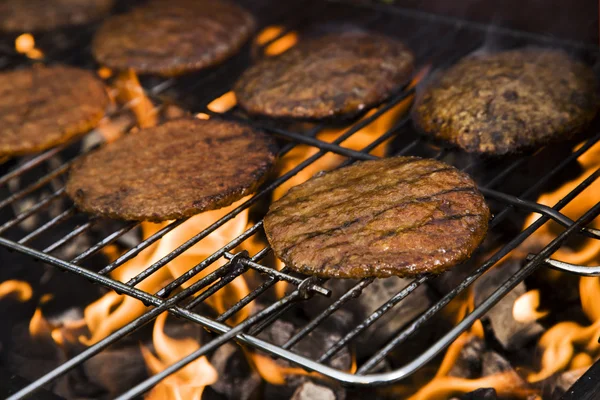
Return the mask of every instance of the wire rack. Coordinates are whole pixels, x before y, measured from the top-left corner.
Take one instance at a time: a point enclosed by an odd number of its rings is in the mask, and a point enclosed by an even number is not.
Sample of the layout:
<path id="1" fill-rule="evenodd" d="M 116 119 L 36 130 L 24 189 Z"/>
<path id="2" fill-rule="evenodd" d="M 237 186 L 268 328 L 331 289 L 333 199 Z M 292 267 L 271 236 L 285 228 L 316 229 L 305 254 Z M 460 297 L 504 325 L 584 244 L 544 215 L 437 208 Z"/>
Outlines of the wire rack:
<path id="1" fill-rule="evenodd" d="M 535 183 L 517 194 L 506 183 L 510 177 L 555 154 L 550 147 L 542 149 L 532 155 L 504 160 L 489 160 L 470 157 L 428 142 L 415 132 L 406 113 L 359 151 L 344 146 L 344 141 L 377 120 L 399 103 L 413 97 L 415 90 L 406 85 L 372 113 L 349 124 L 335 141 L 327 142 L 317 137 L 329 124 L 307 124 L 297 125 L 250 120 L 237 108 L 218 115 L 206 107 L 211 100 L 229 91 L 236 75 L 251 62 L 251 55 L 246 54 L 235 57 L 224 65 L 206 73 L 178 79 L 144 81 L 146 93 L 154 99 L 177 102 L 192 111 L 228 119 L 242 119 L 275 135 L 283 142 L 279 155 L 284 155 L 300 144 L 314 147 L 318 151 L 284 174 L 267 182 L 249 199 L 126 282 L 117 281 L 108 275 L 186 221 L 174 221 L 128 249 L 114 261 L 97 270 L 85 266 L 90 258 L 138 227 L 139 223 L 125 223 L 70 259 L 61 259 L 56 253 L 103 221 L 82 215 L 71 205 L 54 217 L 41 222 L 21 237 L 15 237 L 22 222 L 57 203 L 66 202 L 63 183 L 70 164 L 86 152 L 72 156 L 73 142 L 26 159 L 7 162 L 0 184 L 6 194 L 0 201 L 3 220 L 0 226 L 0 245 L 140 301 L 151 307 L 143 315 L 94 344 L 10 397 L 14 399 L 23 398 L 55 380 L 165 312 L 202 326 L 214 334 L 199 349 L 122 394 L 121 399 L 135 398 L 192 361 L 209 354 L 226 342 L 235 341 L 345 384 L 365 387 L 390 384 L 408 377 L 441 352 L 519 283 L 540 267 L 548 266 L 580 275 L 600 275 L 599 269 L 570 265 L 549 258 L 567 239 L 577 234 L 599 239 L 599 231 L 586 227 L 600 212 L 600 204 L 596 204 L 574 222 L 559 212 L 600 176 L 598 169 L 551 208 L 533 201 L 600 140 L 600 133 L 591 136 L 572 152 L 563 152 L 550 169 L 544 169 L 535 176 Z M 374 159 L 373 148 L 393 138 L 388 155 L 416 155 L 444 160 L 473 175 L 486 198 L 499 206 L 490 224 L 490 235 L 502 229 L 500 224 L 516 214 L 537 213 L 541 217 L 526 228 L 511 236 L 474 266 L 468 275 L 427 309 L 386 340 L 366 359 L 360 360 L 355 373 L 332 368 L 328 361 L 372 326 L 420 287 L 437 278 L 429 276 L 418 277 L 388 299 L 363 321 L 341 334 L 342 338 L 316 358 L 309 358 L 295 351 L 295 346 L 347 304 L 351 304 L 374 280 L 365 278 L 337 297 L 327 299 L 328 305 L 305 325 L 298 328 L 285 344 L 277 345 L 259 337 L 259 333 L 292 309 L 317 297 L 326 298 L 331 295 L 328 281 L 292 274 L 288 268 L 277 270 L 266 261 L 271 249 L 267 246 L 254 254 L 233 251 L 240 244 L 262 231 L 262 221 L 258 220 L 232 241 L 197 264 L 155 293 L 144 292 L 136 286 L 245 210 L 269 198 L 275 189 L 327 154 L 332 153 L 345 157 L 344 165 L 360 160 Z M 399 37 L 415 50 L 419 70 L 427 65 L 440 69 L 491 42 L 502 43 L 505 48 L 532 44 L 560 46 L 576 52 L 591 53 L 584 45 L 500 28 L 493 28 L 407 10 L 343 5 L 332 2 L 300 2 L 265 9 L 265 4 L 247 4 L 260 17 L 262 26 L 275 23 L 286 26 L 280 35 L 259 47 L 258 52 L 291 30 L 311 31 L 331 26 L 333 20 L 346 26 L 374 29 Z M 387 372 L 375 372 L 378 364 L 420 330 L 438 312 L 550 219 L 562 225 L 565 229 L 540 252 L 522 261 L 524 265 L 460 322 L 439 337 L 426 350 L 406 364 Z M 263 282 L 237 303 L 215 318 L 198 311 L 197 307 L 239 276 L 254 270 Z M 89 35 L 83 34 L 64 49 L 46 51 L 46 62 L 60 62 L 97 68 L 89 54 Z M 230 318 L 252 302 L 262 297 L 280 280 L 292 285 L 292 291 L 237 324 L 230 323 Z M 19 212 L 9 212 L 10 208 L 32 194 L 49 187 L 52 193 Z M 19 67 L 28 61 L 11 53 L 0 57 L 3 68 Z M 16 190 L 9 190 L 10 183 L 43 168 L 47 171 Z M 181 286 L 217 261 L 225 258 L 225 264 L 187 287 Z M 67 162 L 51 167 L 49 161 L 59 154 Z M 66 235 L 56 236 L 58 226 L 74 226 Z M 32 245 L 42 238 L 53 240 L 42 247 Z"/>

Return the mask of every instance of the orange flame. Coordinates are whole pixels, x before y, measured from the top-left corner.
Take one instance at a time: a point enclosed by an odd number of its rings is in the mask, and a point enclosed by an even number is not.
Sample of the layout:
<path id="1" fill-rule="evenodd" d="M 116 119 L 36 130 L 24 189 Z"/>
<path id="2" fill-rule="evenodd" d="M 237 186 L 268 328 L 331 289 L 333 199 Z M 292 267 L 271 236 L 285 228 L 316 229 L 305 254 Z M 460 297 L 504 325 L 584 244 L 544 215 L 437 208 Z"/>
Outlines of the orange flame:
<path id="1" fill-rule="evenodd" d="M 535 390 L 523 387 L 521 378 L 514 371 L 508 371 L 474 379 L 470 379 L 447 376 L 437 378 L 426 385 L 416 394 L 410 397 L 409 400 L 445 400 L 457 394 L 462 394 L 482 388 L 494 388 L 500 397 L 508 397 L 522 399 L 527 399 L 531 396 L 536 394 Z"/>
<path id="2" fill-rule="evenodd" d="M 533 383 L 547 378 L 559 371 L 566 369 L 572 370 L 598 356 L 600 346 L 597 341 L 600 334 L 600 306 L 597 301 L 600 296 L 600 279 L 595 277 L 582 277 L 580 281 L 579 291 L 582 308 L 587 317 L 592 323 L 587 327 L 571 321 L 560 322 L 544 333 L 539 342 L 539 346 L 543 349 L 540 371 L 530 374 L 527 379 Z M 554 192 L 541 195 L 537 202 L 547 205 L 552 206 L 600 167 L 600 144 L 596 144 L 579 158 L 578 162 L 585 172 L 578 177 L 564 184 Z M 568 262 L 583 265 L 597 265 L 600 261 L 600 241 L 592 239 L 584 239 L 576 248 L 564 247 L 558 250 L 553 256 L 557 259 Z M 600 190 L 600 182 L 596 181 L 580 194 L 576 200 L 568 204 L 561 212 L 572 219 L 576 219 L 585 213 L 586 210 L 597 202 L 597 194 Z M 522 252 L 538 251 L 540 247 L 552 240 L 560 230 L 554 222 L 544 224 L 522 247 Z M 534 214 L 526 220 L 525 226 L 529 225 L 540 217 Z M 600 219 L 596 218 L 591 225 L 595 228 L 600 228 Z M 557 272 L 551 271 L 552 276 L 559 276 Z"/>
<path id="3" fill-rule="evenodd" d="M 146 396 L 146 400 L 178 400 L 182 399 L 197 400 L 201 399 L 205 387 L 216 382 L 219 376 L 216 371 L 205 357 L 201 357 L 163 380 Z M 141 347 L 142 354 L 150 372 L 154 375 L 200 348 L 199 342 L 191 338 L 173 339 L 165 334 L 164 329 L 167 313 L 163 313 L 155 321 L 153 332 L 153 343 L 156 356 L 144 346 Z"/>
<path id="4" fill-rule="evenodd" d="M 515 300 L 512 311 L 513 317 L 516 321 L 525 323 L 526 322 L 533 322 L 543 317 L 548 314 L 548 311 L 537 311 L 540 301 L 540 294 L 539 290 L 530 290 Z"/>
<path id="5" fill-rule="evenodd" d="M 284 30 L 284 26 L 273 25 L 266 27 L 256 35 L 255 43 L 259 45 L 263 45 L 277 38 Z"/>
<path id="6" fill-rule="evenodd" d="M 207 108 L 212 111 L 218 113 L 224 113 L 231 109 L 237 104 L 237 100 L 233 91 L 229 91 L 218 98 L 214 100 L 207 105 Z M 203 117 L 209 115 L 200 113 L 198 117 L 202 119 L 209 119 Z"/>
<path id="7" fill-rule="evenodd" d="M 537 392 L 526 387 L 526 383 L 513 371 L 509 371 L 482 377 L 475 379 L 470 379 L 448 376 L 465 345 L 475 337 L 483 338 L 484 330 L 481 321 L 477 320 L 469 330 L 461 335 L 449 346 L 437 372 L 434 378 L 428 383 L 420 388 L 409 400 L 426 400 L 447 399 L 454 395 L 466 393 L 481 388 L 493 387 L 500 396 L 509 396 L 513 398 L 526 399 Z M 456 311 L 456 322 L 460 321 L 470 312 L 474 310 L 474 292 L 470 289 L 466 296 L 466 300 L 454 299 L 458 303 L 448 308 Z M 397 390 L 404 390 L 400 386 Z"/>
<path id="8" fill-rule="evenodd" d="M 142 128 L 155 126 L 158 122 L 158 110 L 147 96 L 144 91 L 135 72 L 131 70 L 121 72 L 118 76 L 115 83 L 117 101 L 130 109 L 135 115 L 139 125 Z"/>
<path id="9" fill-rule="evenodd" d="M 135 287 L 150 293 L 154 293 L 171 280 L 179 276 L 242 233 L 248 221 L 248 211 L 245 210 L 165 266 L 141 282 Z M 145 249 L 137 256 L 115 270 L 112 275 L 115 279 L 126 282 L 171 252 L 200 231 L 213 223 L 238 206 L 247 199 L 243 199 L 227 207 L 196 215 L 170 232 L 157 242 Z M 86 345 L 93 344 L 143 314 L 148 309 L 139 300 L 110 292 L 84 309 L 84 318 L 92 335 L 88 338 L 82 337 L 79 339 Z M 183 284 L 184 289 L 226 262 L 221 258 L 189 281 Z M 144 222 L 142 226 L 143 238 L 148 238 L 169 223 L 156 224 Z M 245 283 L 237 279 L 223 291 L 227 293 L 231 291 L 247 291 Z M 250 307 L 246 307 L 237 315 L 244 319 Z M 214 302 L 215 296 L 211 296 L 209 303 Z"/>
<path id="10" fill-rule="evenodd" d="M 0 299 L 7 296 L 15 296 L 19 302 L 25 302 L 31 299 L 33 292 L 30 284 L 24 281 L 16 280 L 8 280 L 0 283 Z"/>
<path id="11" fill-rule="evenodd" d="M 297 44 L 298 40 L 298 34 L 292 31 L 275 40 L 267 46 L 264 50 L 264 54 L 267 56 L 274 56 L 282 53 L 289 49 Z M 268 40 L 264 41 L 267 42 Z"/>

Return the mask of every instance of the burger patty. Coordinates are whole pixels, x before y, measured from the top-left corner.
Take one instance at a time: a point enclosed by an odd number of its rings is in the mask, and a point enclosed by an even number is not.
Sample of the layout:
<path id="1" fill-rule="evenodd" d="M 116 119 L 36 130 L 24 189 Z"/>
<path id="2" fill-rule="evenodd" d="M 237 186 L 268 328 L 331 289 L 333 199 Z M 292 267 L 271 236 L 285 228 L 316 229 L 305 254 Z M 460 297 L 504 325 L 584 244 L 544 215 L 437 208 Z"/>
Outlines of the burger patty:
<path id="1" fill-rule="evenodd" d="M 0 73 L 0 156 L 12 156 L 32 153 L 44 150 L 64 142 L 76 135 L 83 133 L 94 127 L 104 115 L 109 99 L 103 84 L 93 73 L 72 67 L 60 66 L 46 67 L 36 66 L 36 67 Z"/>
<path id="2" fill-rule="evenodd" d="M 337 116 L 351 117 L 370 107 L 383 101 L 397 88 L 408 80 L 413 70 L 414 57 L 411 51 L 400 42 L 377 34 L 362 32 L 345 32 L 325 35 L 321 37 L 307 40 L 278 56 L 264 59 L 246 71 L 235 85 L 234 90 L 240 105 L 249 113 L 280 118 L 319 119 Z"/>
<path id="3" fill-rule="evenodd" d="M 352 278 L 400 276 L 405 277 L 440 273 L 467 259 L 482 241 L 486 234 L 490 213 L 484 199 L 469 176 L 442 162 L 414 157 L 398 157 L 359 163 L 331 172 L 321 174 L 294 188 L 273 204 L 264 220 L 264 229 L 275 254 L 292 269 L 301 273 L 323 277 Z"/>
<path id="4" fill-rule="evenodd" d="M 14 32 L 44 31 L 70 25 L 81 25 L 97 19 L 109 13 L 115 0 L 5 0 L 0 2 L 0 30 Z"/>
<path id="5" fill-rule="evenodd" d="M 126 136 L 89 155 L 73 165 L 65 190 L 80 209 L 93 214 L 119 219 L 157 221 L 177 219 L 226 206 L 253 192 L 263 182 L 275 159 L 276 150 L 270 137 L 243 124 L 220 120 L 202 120 L 188 118 L 170 121 L 160 126 L 141 130 Z"/>
<path id="6" fill-rule="evenodd" d="M 215 66 L 235 54 L 250 37 L 255 27 L 255 20 L 250 14 L 240 7 L 226 0 L 152 0 L 147 4 L 135 9 L 126 14 L 115 16 L 107 20 L 98 31 L 93 42 L 93 54 L 99 62 L 111 68 L 120 69 L 132 68 L 135 72 L 171 76 Z"/>
<path id="7" fill-rule="evenodd" d="M 549 142 L 567 139 L 587 126 L 595 116 L 598 106 L 596 77 L 588 66 L 571 58 L 564 51 L 526 48 L 522 49 L 469 57 L 442 73 L 427 86 L 414 107 L 414 120 L 419 128 L 427 134 L 447 141 L 469 152 L 501 155 L 536 148 Z"/>

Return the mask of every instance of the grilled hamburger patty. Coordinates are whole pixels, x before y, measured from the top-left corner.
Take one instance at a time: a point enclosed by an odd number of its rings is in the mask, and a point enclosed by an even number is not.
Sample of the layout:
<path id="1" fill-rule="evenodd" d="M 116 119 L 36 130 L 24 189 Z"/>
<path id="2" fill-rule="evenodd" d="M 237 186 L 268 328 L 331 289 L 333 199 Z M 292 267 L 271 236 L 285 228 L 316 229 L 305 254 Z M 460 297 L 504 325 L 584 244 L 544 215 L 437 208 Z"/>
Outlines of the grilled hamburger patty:
<path id="1" fill-rule="evenodd" d="M 401 276 L 410 277 L 428 273 L 440 273 L 467 259 L 478 246 L 486 234 L 490 212 L 482 196 L 469 176 L 442 162 L 414 157 L 398 157 L 360 163 L 319 175 L 292 189 L 279 200 L 273 203 L 264 221 L 265 232 L 276 255 L 292 269 L 301 273 L 323 277 L 351 278 Z"/>
<path id="2" fill-rule="evenodd" d="M 425 89 L 414 107 L 414 119 L 418 127 L 427 134 L 447 141 L 469 152 L 501 155 L 538 147 L 552 141 L 567 139 L 587 126 L 595 116 L 598 104 L 596 93 L 597 82 L 593 71 L 583 63 L 573 60 L 564 51 L 528 48 L 466 58 L 439 76 Z"/>
<path id="3" fill-rule="evenodd" d="M 73 166 L 65 190 L 79 208 L 90 213 L 117 219 L 159 221 L 177 219 L 226 206 L 253 192 L 264 180 L 275 159 L 275 147 L 270 137 L 245 125 L 221 120 L 202 120 L 187 118 L 170 121 L 160 126 L 141 130 L 131 134 L 87 156 Z"/>
<path id="4" fill-rule="evenodd" d="M 0 0 L 0 30 L 14 32 L 42 31 L 51 30 L 62 26 L 86 24 L 109 13 L 115 0 Z"/>
<path id="5" fill-rule="evenodd" d="M 104 115 L 109 99 L 103 84 L 93 73 L 72 67 L 60 66 L 46 67 L 36 66 L 36 67 L 0 73 L 0 156 L 9 156 L 26 154 L 44 150 L 64 142 L 76 135 L 85 132 L 94 127 Z"/>
<path id="6" fill-rule="evenodd" d="M 396 87 L 406 82 L 413 70 L 413 53 L 401 43 L 381 35 L 363 32 L 346 32 L 326 35 L 315 39 L 308 39 L 279 56 L 264 59 L 246 71 L 235 85 L 234 90 L 240 105 L 250 113 L 273 117 L 309 119 L 320 119 L 335 116 L 352 116 L 371 106 L 379 103 L 386 99 Z"/>
<path id="7" fill-rule="evenodd" d="M 111 68 L 120 69 L 131 68 L 137 72 L 170 76 L 198 70 L 217 65 L 237 52 L 250 37 L 255 27 L 255 20 L 250 14 L 240 7 L 226 0 L 152 0 L 147 4 L 135 9 L 126 14 L 115 16 L 107 20 L 98 31 L 93 43 L 93 52 L 96 59 L 101 63 Z"/>

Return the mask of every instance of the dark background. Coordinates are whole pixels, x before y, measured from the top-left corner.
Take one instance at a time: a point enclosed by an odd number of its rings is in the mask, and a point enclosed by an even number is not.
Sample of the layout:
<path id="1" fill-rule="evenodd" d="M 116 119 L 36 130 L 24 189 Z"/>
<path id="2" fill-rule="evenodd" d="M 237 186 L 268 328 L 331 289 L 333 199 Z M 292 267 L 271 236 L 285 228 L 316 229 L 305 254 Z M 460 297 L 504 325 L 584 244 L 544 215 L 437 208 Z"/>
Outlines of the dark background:
<path id="1" fill-rule="evenodd" d="M 484 23 L 491 23 L 512 28 L 553 35 L 565 39 L 570 39 L 599 44 L 599 28 L 598 24 L 599 4 L 598 0 L 370 0 L 371 3 L 375 2 L 383 5 L 392 4 L 403 7 L 435 12 L 443 15 L 463 18 Z"/>

